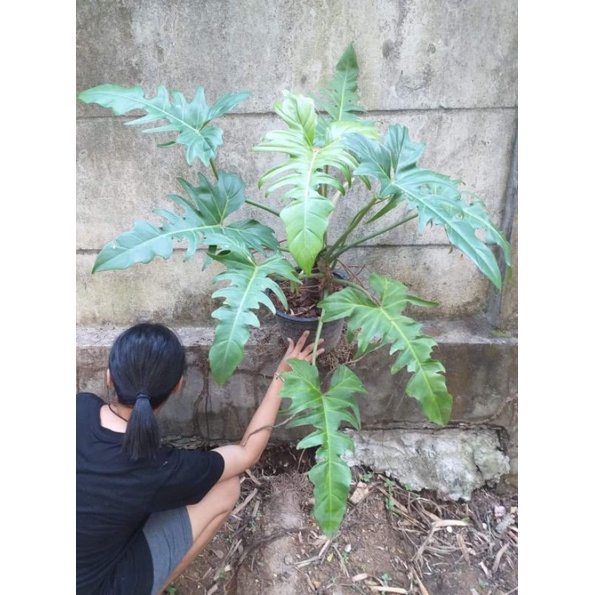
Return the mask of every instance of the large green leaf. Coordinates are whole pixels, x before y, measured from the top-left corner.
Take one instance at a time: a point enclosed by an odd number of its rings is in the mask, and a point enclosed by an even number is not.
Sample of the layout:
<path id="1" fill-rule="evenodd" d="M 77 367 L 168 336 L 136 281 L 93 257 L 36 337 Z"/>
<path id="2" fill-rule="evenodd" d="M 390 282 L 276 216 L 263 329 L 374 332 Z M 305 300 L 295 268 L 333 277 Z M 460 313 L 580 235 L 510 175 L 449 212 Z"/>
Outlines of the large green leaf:
<path id="1" fill-rule="evenodd" d="M 420 234 L 430 224 L 443 226 L 450 243 L 468 257 L 493 284 L 500 289 L 502 284 L 501 275 L 496 258 L 487 244 L 495 243 L 504 251 L 506 263 L 510 264 L 510 246 L 492 222 L 486 209 L 480 201 L 470 204 L 463 200 L 457 182 L 444 175 L 415 165 L 423 150 L 423 146 L 410 142 L 407 128 L 399 125 L 392 125 L 382 143 L 358 134 L 347 135 L 345 142 L 357 157 L 360 163 L 353 174 L 376 177 L 380 185 L 379 197 L 387 200 L 386 205 L 372 220 L 386 213 L 403 199 L 407 200 L 410 207 L 418 212 Z M 484 229 L 485 240 L 475 232 Z"/>
<path id="2" fill-rule="evenodd" d="M 357 164 L 352 155 L 343 147 L 343 138 L 339 137 L 322 146 L 317 146 L 314 141 L 317 118 L 313 99 L 285 92 L 284 102 L 275 104 L 275 109 L 289 129 L 268 132 L 261 143 L 255 147 L 255 151 L 284 153 L 288 155 L 288 159 L 267 171 L 259 181 L 259 186 L 268 185 L 267 195 L 280 188 L 289 187 L 281 196 L 290 203 L 280 212 L 287 234 L 288 248 L 297 264 L 306 274 L 310 273 L 317 256 L 324 245 L 324 237 L 334 205 L 322 193 L 322 186 L 332 187 L 343 194 L 344 189 L 342 180 L 337 175 L 350 180 L 350 172 Z"/>
<path id="3" fill-rule="evenodd" d="M 243 358 L 245 345 L 250 335 L 250 327 L 260 327 L 260 323 L 253 310 L 257 310 L 262 304 L 275 314 L 275 307 L 267 294 L 267 290 L 273 292 L 286 307 L 286 299 L 276 280 L 284 279 L 298 281 L 294 267 L 278 252 L 260 262 L 251 254 L 239 252 L 226 252 L 213 255 L 213 258 L 225 266 L 226 270 L 214 277 L 213 282 L 225 282 L 229 284 L 213 292 L 213 298 L 223 298 L 223 305 L 212 313 L 213 318 L 219 320 L 215 331 L 214 340 L 209 352 L 210 367 L 216 382 L 220 385 L 227 381 Z"/>
<path id="4" fill-rule="evenodd" d="M 314 98 L 319 115 L 316 132 L 317 144 L 322 144 L 350 132 L 358 132 L 372 138 L 379 138 L 375 122 L 365 120 L 359 115 L 365 111 L 361 105 L 358 90 L 359 69 L 356 55 L 352 44 L 349 44 L 343 53 L 336 66 L 331 80 L 321 87 L 322 96 Z"/>
<path id="5" fill-rule="evenodd" d="M 189 104 L 179 91 L 172 91 L 170 101 L 170 92 L 161 84 L 154 99 L 146 97 L 141 86 L 130 87 L 108 84 L 104 84 L 81 92 L 78 98 L 85 103 L 96 103 L 105 108 L 111 108 L 115 115 L 122 115 L 135 110 L 143 110 L 146 115 L 125 123 L 134 126 L 167 120 L 168 124 L 143 130 L 144 133 L 154 133 L 177 132 L 176 140 L 161 146 L 176 144 L 186 146 L 186 161 L 191 166 L 197 158 L 206 166 L 216 155 L 216 148 L 222 144 L 222 130 L 218 127 L 210 125 L 211 121 L 230 111 L 238 104 L 250 96 L 250 92 L 228 93 L 221 97 L 210 107 L 206 102 L 202 86 L 197 87 L 194 99 Z"/>
<path id="6" fill-rule="evenodd" d="M 180 178 L 179 182 L 189 195 L 189 200 L 176 194 L 168 197 L 182 210 L 181 214 L 163 209 L 156 209 L 155 213 L 162 216 L 164 221 L 160 226 L 144 221 L 136 221 L 132 230 L 123 233 L 103 248 L 98 255 L 94 264 L 93 272 L 128 268 L 136 263 L 147 263 L 157 256 L 167 259 L 173 254 L 173 240 L 187 242 L 186 259 L 190 258 L 196 251 L 200 244 L 231 250 L 246 250 L 250 248 L 263 252 L 268 248 L 276 250 L 279 246 L 273 232 L 270 228 L 252 220 L 245 220 L 225 225 L 224 220 L 245 202 L 244 183 L 236 174 L 221 171 L 216 185 L 211 184 L 203 175 L 199 174 L 200 184 L 195 187 Z"/>
<path id="7" fill-rule="evenodd" d="M 343 364 L 333 374 L 328 391 L 323 393 L 317 368 L 302 360 L 292 359 L 288 361 L 293 371 L 282 374 L 285 382 L 279 396 L 290 398 L 291 404 L 283 413 L 294 417 L 287 426 L 312 426 L 316 429 L 298 443 L 297 448 L 318 447 L 316 451 L 316 463 L 308 474 L 314 486 L 315 503 L 313 513 L 323 532 L 330 538 L 335 534 L 345 514 L 352 472 L 342 456 L 354 448 L 352 439 L 340 430 L 341 424 L 345 422 L 359 430 L 360 426 L 359 406 L 353 395 L 367 392 L 358 377 Z"/>
<path id="8" fill-rule="evenodd" d="M 259 181 L 259 186 L 268 185 L 267 195 L 280 188 L 286 188 L 282 196 L 291 202 L 280 212 L 287 235 L 288 247 L 298 266 L 309 275 L 320 251 L 325 247 L 325 235 L 335 203 L 328 200 L 329 190 L 343 195 L 346 187 L 351 186 L 351 174 L 357 163 L 349 152 L 345 150 L 344 140 L 347 135 L 357 133 L 372 139 L 378 139 L 379 135 L 374 123 L 362 119 L 358 114 L 364 111 L 360 105 L 357 84 L 359 69 L 354 48 L 350 43 L 344 51 L 335 68 L 333 77 L 321 88 L 322 96 L 315 99 L 284 92 L 284 101 L 275 103 L 274 108 L 289 129 L 269 132 L 255 150 L 288 154 L 288 159 L 267 171 Z M 369 188 L 368 180 L 363 175 L 362 179 Z"/>
<path id="9" fill-rule="evenodd" d="M 485 205 L 482 200 L 475 200 L 464 208 L 465 218 L 473 228 L 485 230 L 486 236 L 486 242 L 499 245 L 503 249 L 504 260 L 507 266 L 512 266 L 512 262 L 511 247 L 509 243 L 505 238 L 500 230 L 496 227 L 492 221 Z"/>
<path id="10" fill-rule="evenodd" d="M 359 68 L 355 51 L 352 44 L 349 44 L 336 64 L 333 76 L 321 89 L 322 97 L 315 99 L 318 108 L 327 112 L 334 121 L 345 120 L 358 120 L 357 114 L 365 111 L 359 104 L 360 98 L 357 91 L 358 85 Z"/>
<path id="11" fill-rule="evenodd" d="M 420 303 L 408 295 L 407 289 L 402 283 L 373 273 L 369 278 L 370 287 L 377 294 L 377 298 L 361 289 L 350 286 L 330 295 L 319 304 L 324 310 L 324 320 L 329 321 L 347 318 L 347 336 L 350 341 L 357 337 L 357 357 L 390 344 L 390 354 L 399 354 L 391 368 L 393 374 L 404 368 L 413 375 L 406 387 L 406 394 L 419 402 L 423 412 L 434 424 L 445 425 L 449 422 L 452 405 L 452 398 L 446 388 L 443 364 L 431 358 L 431 353 L 436 344 L 434 340 L 421 332 L 421 324 L 402 314 L 408 303 Z"/>

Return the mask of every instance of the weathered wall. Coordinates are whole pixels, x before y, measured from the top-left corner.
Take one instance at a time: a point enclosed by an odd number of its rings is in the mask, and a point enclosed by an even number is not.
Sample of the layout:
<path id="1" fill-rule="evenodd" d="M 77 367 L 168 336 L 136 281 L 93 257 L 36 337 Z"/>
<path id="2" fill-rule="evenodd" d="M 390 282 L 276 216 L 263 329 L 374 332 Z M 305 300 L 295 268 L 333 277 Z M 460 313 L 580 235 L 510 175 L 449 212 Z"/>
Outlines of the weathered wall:
<path id="1" fill-rule="evenodd" d="M 246 182 L 249 197 L 264 200 L 256 182 L 270 158 L 249 150 L 273 124 L 272 106 L 284 89 L 313 92 L 330 74 L 345 46 L 352 41 L 359 59 L 362 103 L 384 127 L 397 122 L 409 126 L 412 140 L 428 145 L 421 164 L 461 179 L 484 200 L 494 218 L 511 237 L 516 254 L 517 2 L 473 0 L 326 0 L 281 1 L 183 0 L 79 0 L 77 4 L 77 92 L 105 82 L 131 86 L 140 83 L 149 94 L 160 84 L 180 90 L 190 100 L 197 85 L 204 86 L 209 103 L 227 91 L 252 90 L 252 97 L 223 119 L 224 144 L 219 154 L 220 167 L 240 171 Z M 92 262 L 104 244 L 131 227 L 135 218 L 148 219 L 153 208 L 170 206 L 165 196 L 180 191 L 175 178 L 192 176 L 178 148 L 158 149 L 155 135 L 144 135 L 104 109 L 77 102 L 77 259 L 78 389 L 103 390 L 99 372 L 114 329 L 148 318 L 186 329 L 192 359 L 191 378 L 177 406 L 164 411 L 163 425 L 170 433 L 197 434 L 199 414 L 210 408 L 212 437 L 231 439 L 252 410 L 267 381 L 258 366 L 249 374 L 240 373 L 221 389 L 207 390 L 206 350 L 212 328 L 211 273 L 202 271 L 201 254 L 183 263 L 183 246 L 169 262 L 157 261 L 128 270 L 91 275 Z M 455 347 L 441 347 L 458 392 L 455 419 L 469 419 L 479 411 L 477 402 L 490 402 L 489 415 L 516 395 L 516 343 L 517 309 L 516 270 L 499 296 L 466 260 L 450 250 L 439 230 L 419 238 L 415 222 L 368 248 L 355 251 L 349 264 L 365 263 L 381 274 L 397 275 L 416 294 L 441 303 L 430 315 L 443 325 L 462 320 L 489 320 L 499 332 L 467 330 Z M 366 403 L 363 413 L 368 422 L 402 389 L 399 379 L 370 374 L 384 396 Z M 395 422 L 421 422 L 414 405 L 390 410 Z M 514 444 L 517 420 L 513 414 L 505 423 Z M 476 347 L 476 336 L 506 357 Z M 256 340 L 248 346 L 251 363 L 258 355 Z M 342 205 L 336 219 L 347 217 L 350 207 Z M 283 348 L 273 341 L 273 357 L 280 356 Z M 459 361 L 457 348 L 470 355 Z M 501 366 L 493 369 L 494 356 Z M 227 401 L 234 413 L 225 412 Z"/>

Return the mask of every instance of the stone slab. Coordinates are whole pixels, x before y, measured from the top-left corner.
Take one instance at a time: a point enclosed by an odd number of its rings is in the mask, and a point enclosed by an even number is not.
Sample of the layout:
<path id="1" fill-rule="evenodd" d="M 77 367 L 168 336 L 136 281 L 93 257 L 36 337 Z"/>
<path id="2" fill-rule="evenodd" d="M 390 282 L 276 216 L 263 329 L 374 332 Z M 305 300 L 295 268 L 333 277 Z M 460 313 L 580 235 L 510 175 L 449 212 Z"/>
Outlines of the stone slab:
<path id="1" fill-rule="evenodd" d="M 486 485 L 493 487 L 510 471 L 509 457 L 502 450 L 497 431 L 484 429 L 464 430 L 453 429 L 434 432 L 405 430 L 346 432 L 354 440 L 355 450 L 345 458 L 350 465 L 364 465 L 395 479 L 407 489 L 418 492 L 425 489 L 434 491 L 438 497 L 447 500 L 470 500 L 473 491 Z"/>

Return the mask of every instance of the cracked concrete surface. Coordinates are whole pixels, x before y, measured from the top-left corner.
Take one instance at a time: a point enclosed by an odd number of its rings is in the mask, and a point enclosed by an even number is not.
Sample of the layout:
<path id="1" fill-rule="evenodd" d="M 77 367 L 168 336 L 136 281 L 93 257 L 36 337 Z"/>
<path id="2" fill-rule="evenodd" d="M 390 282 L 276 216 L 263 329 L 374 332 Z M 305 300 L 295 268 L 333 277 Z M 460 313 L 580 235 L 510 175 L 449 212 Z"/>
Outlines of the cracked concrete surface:
<path id="1" fill-rule="evenodd" d="M 493 486 L 505 475 L 510 472 L 510 459 L 502 451 L 496 429 L 454 429 L 442 432 L 401 430 L 386 430 L 354 432 L 347 430 L 354 440 L 355 452 L 345 459 L 351 465 L 365 465 L 396 479 L 403 485 L 414 491 L 425 489 L 434 490 L 438 497 L 447 500 L 470 500 L 473 490 L 485 485 Z"/>

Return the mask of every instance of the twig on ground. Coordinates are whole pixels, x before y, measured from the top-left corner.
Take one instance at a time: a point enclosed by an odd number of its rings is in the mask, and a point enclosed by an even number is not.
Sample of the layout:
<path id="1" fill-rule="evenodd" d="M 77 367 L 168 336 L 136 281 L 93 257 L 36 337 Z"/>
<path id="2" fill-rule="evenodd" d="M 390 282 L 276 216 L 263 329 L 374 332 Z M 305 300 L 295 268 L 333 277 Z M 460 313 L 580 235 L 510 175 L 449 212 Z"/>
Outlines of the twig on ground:
<path id="1" fill-rule="evenodd" d="M 430 595 L 426 588 L 425 587 L 419 576 L 415 570 L 413 570 L 413 575 L 415 579 L 417 586 L 421 592 L 422 595 Z"/>
<path id="2" fill-rule="evenodd" d="M 503 554 L 508 549 L 509 545 L 508 543 L 507 543 L 502 546 L 502 548 L 497 552 L 494 563 L 492 567 L 492 574 L 496 574 L 497 571 Z"/>
<path id="3" fill-rule="evenodd" d="M 457 520 L 440 520 L 433 523 L 430 532 L 423 543 L 418 550 L 412 559 L 412 562 L 417 562 L 421 557 L 424 551 L 428 546 L 434 535 L 435 531 L 441 528 L 452 526 L 461 526 L 465 527 L 469 524 L 465 522 Z"/>
<path id="4" fill-rule="evenodd" d="M 254 497 L 258 492 L 258 488 L 254 488 L 254 489 L 244 500 L 244 501 L 240 504 L 232 511 L 231 516 L 237 516 L 247 505 Z"/>
<path id="5" fill-rule="evenodd" d="M 245 472 L 253 483 L 257 486 L 261 488 L 262 484 L 253 474 L 250 469 L 247 469 Z"/>
<path id="6" fill-rule="evenodd" d="M 332 544 L 332 546 L 335 551 L 336 552 L 339 563 L 343 572 L 347 578 L 351 578 L 339 549 L 335 544 Z"/>

